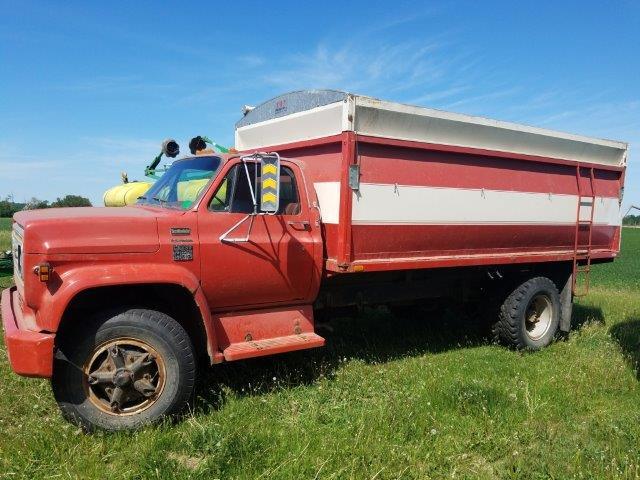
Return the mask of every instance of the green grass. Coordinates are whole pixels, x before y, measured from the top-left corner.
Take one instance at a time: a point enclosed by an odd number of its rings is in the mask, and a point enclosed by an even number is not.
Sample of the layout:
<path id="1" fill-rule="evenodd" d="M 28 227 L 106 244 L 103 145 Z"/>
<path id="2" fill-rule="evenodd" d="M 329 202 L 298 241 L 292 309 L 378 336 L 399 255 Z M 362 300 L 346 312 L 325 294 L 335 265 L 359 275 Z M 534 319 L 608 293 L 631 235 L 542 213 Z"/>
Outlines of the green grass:
<path id="1" fill-rule="evenodd" d="M 0 350 L 0 478 L 264 478 L 636 478 L 640 477 L 640 386 L 636 367 L 640 358 L 640 297 L 638 257 L 640 253 L 640 229 L 624 229 L 622 254 L 615 264 L 595 267 L 592 293 L 574 308 L 574 333 L 539 353 L 518 353 L 488 343 L 474 323 L 460 321 L 453 309 L 415 315 L 422 318 L 400 318 L 376 309 L 356 318 L 343 318 L 336 321 L 325 349 L 222 365 L 211 370 L 199 390 L 193 412 L 179 424 L 166 424 L 132 433 L 86 435 L 60 418 L 47 381 L 20 378 L 10 372 L 4 350 Z M 10 279 L 0 277 L 0 284 L 7 285 Z"/>
<path id="2" fill-rule="evenodd" d="M 0 252 L 6 251 L 11 249 L 11 218 L 0 218 Z"/>
<path id="3" fill-rule="evenodd" d="M 613 288 L 632 288 L 640 290 L 640 228 L 627 227 L 622 229 L 622 250 L 617 261 L 609 264 L 599 265 L 593 272 L 592 281 L 597 285 Z"/>
<path id="4" fill-rule="evenodd" d="M 11 218 L 0 218 L 0 253 L 7 251 L 11 249 Z M 8 262 L 0 262 L 0 289 L 5 288 L 12 283 L 12 273 L 10 269 L 6 268 Z"/>

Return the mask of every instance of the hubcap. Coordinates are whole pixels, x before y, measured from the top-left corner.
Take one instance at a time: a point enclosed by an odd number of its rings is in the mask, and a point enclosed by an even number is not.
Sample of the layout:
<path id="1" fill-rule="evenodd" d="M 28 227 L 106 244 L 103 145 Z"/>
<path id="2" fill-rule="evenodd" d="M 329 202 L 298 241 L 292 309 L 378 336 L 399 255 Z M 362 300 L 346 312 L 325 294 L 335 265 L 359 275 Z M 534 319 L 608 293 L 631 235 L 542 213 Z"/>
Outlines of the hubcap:
<path id="1" fill-rule="evenodd" d="M 527 335 L 533 340 L 538 340 L 546 334 L 551 325 L 553 317 L 553 305 L 549 297 L 544 294 L 537 294 L 530 301 L 525 314 L 525 324 Z"/>
<path id="2" fill-rule="evenodd" d="M 89 400 L 102 411 L 116 415 L 129 415 L 137 413 L 148 408 L 159 398 L 165 383 L 165 366 L 162 358 L 153 347 L 142 341 L 130 338 L 120 338 L 106 342 L 95 349 L 93 354 L 83 368 L 85 387 Z"/>

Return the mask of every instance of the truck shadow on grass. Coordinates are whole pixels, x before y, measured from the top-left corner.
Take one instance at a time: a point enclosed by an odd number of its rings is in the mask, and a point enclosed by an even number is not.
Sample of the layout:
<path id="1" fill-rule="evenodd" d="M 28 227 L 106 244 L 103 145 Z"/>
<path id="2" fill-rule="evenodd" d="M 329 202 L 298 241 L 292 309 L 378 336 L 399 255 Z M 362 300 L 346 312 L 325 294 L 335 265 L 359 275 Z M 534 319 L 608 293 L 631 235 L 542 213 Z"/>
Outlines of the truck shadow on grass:
<path id="1" fill-rule="evenodd" d="M 625 321 L 615 324 L 610 330 L 611 335 L 620 346 L 631 367 L 636 372 L 636 378 L 640 381 L 640 318 L 636 317 L 628 317 Z"/>
<path id="2" fill-rule="evenodd" d="M 492 344 L 489 321 L 463 309 L 458 303 L 441 303 L 431 310 L 417 308 L 390 311 L 386 309 L 369 309 L 360 314 L 348 317 L 332 318 L 329 329 L 320 328 L 318 333 L 326 338 L 325 348 L 288 353 L 283 355 L 221 364 L 206 370 L 201 377 L 196 393 L 195 412 L 202 412 L 223 406 L 227 392 L 240 396 L 264 394 L 278 389 L 312 384 L 323 378 L 333 378 L 342 362 L 356 360 L 371 364 L 384 363 L 398 359 Z M 573 317 L 572 328 L 576 329 L 591 321 L 604 322 L 604 316 L 599 308 L 576 306 Z"/>
<path id="3" fill-rule="evenodd" d="M 605 317 L 601 307 L 596 307 L 574 304 L 573 308 L 571 324 L 571 331 L 577 331 L 588 323 L 592 323 L 605 324 Z"/>

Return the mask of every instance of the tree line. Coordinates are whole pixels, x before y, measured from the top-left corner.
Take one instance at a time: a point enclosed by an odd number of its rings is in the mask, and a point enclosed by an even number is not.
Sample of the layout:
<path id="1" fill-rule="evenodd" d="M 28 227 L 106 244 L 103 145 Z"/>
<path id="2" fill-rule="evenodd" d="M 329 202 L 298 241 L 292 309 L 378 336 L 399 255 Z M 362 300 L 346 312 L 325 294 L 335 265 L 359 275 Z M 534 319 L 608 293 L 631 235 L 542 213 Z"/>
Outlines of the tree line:
<path id="1" fill-rule="evenodd" d="M 61 198 L 59 196 L 55 201 L 51 202 L 47 200 L 42 200 L 35 198 L 35 197 L 24 203 L 14 202 L 9 196 L 0 201 L 0 217 L 11 217 L 15 213 L 22 210 L 27 210 L 64 207 L 80 207 L 93 206 L 88 198 L 78 195 L 67 195 Z"/>
<path id="2" fill-rule="evenodd" d="M 632 226 L 640 226 L 640 215 L 628 215 L 623 218 L 623 225 Z"/>

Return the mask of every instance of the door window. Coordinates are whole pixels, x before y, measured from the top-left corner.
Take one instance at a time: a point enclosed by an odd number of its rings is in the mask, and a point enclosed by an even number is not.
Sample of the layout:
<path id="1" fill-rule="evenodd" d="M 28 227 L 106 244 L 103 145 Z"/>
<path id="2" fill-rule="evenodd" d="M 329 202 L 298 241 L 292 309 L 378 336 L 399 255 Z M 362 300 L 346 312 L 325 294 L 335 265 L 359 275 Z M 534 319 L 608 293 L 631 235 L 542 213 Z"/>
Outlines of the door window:
<path id="1" fill-rule="evenodd" d="M 254 162 L 247 162 L 247 170 L 242 162 L 231 168 L 216 191 L 209 206 L 210 211 L 218 211 L 249 214 L 254 211 L 254 204 L 250 184 L 258 202 L 260 197 L 260 169 L 258 164 Z M 277 214 L 286 215 L 297 215 L 301 212 L 300 199 L 294 175 L 290 168 L 283 166 L 280 171 L 280 202 Z M 247 178 L 247 171 L 250 176 Z"/>

